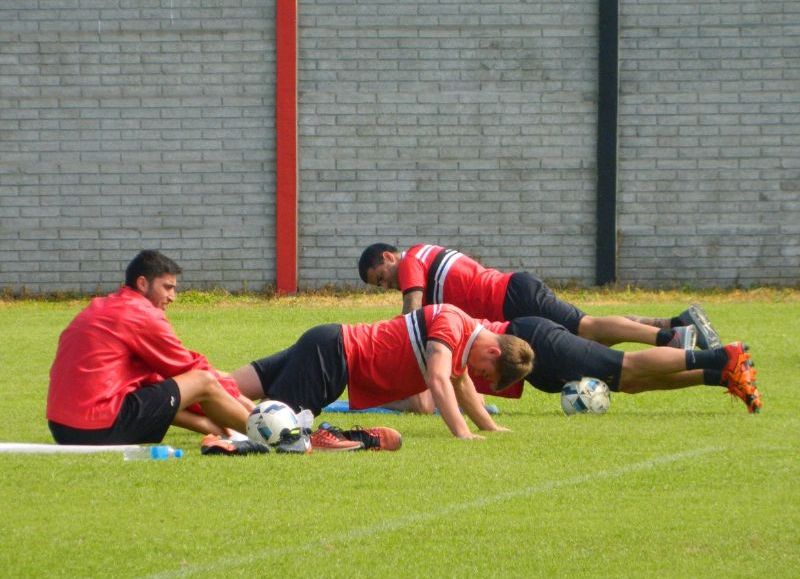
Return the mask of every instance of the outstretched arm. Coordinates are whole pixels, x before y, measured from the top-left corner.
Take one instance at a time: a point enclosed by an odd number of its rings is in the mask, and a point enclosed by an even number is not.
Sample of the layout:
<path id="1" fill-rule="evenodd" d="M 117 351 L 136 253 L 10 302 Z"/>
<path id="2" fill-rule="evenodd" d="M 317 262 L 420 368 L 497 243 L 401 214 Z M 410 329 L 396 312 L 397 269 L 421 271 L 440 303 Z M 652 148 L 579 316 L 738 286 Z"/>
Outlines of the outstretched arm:
<path id="1" fill-rule="evenodd" d="M 458 404 L 451 380 L 452 358 L 452 351 L 441 343 L 434 341 L 429 341 L 426 350 L 427 371 L 425 377 L 426 383 L 432 394 L 434 402 L 445 422 L 453 435 L 462 439 L 483 438 L 471 432 L 459 409 Z"/>
<path id="2" fill-rule="evenodd" d="M 457 400 L 460 406 L 480 430 L 489 431 L 499 431 L 508 432 L 508 429 L 497 425 L 487 411 L 482 398 L 477 392 L 471 378 L 467 372 L 464 375 L 453 380 L 453 385 Z"/>

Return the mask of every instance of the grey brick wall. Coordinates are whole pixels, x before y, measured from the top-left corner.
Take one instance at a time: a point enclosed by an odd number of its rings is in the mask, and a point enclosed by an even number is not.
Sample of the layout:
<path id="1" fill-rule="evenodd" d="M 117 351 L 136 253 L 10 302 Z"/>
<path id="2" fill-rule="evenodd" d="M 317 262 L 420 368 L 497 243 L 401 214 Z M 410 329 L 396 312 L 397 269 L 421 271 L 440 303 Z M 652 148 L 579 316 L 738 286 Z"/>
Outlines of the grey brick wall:
<path id="1" fill-rule="evenodd" d="M 301 1 L 300 101 L 302 165 L 300 280 L 307 284 L 360 284 L 355 266 L 362 248 L 381 239 L 404 247 L 418 241 L 431 241 L 460 248 L 494 266 L 506 269 L 534 269 L 555 280 L 592 279 L 594 264 L 595 98 L 596 88 L 596 7 L 594 1 L 502 2 L 469 0 L 456 2 L 395 2 Z"/>
<path id="2" fill-rule="evenodd" d="M 35 3 L 19 1 L 0 3 L 0 290 L 41 292 L 109 290 L 119 284 L 125 264 L 141 248 L 160 248 L 184 267 L 183 285 L 193 287 L 259 288 L 274 279 L 274 3 L 238 0 L 201 3 L 192 1 L 62 0 Z"/>
<path id="3" fill-rule="evenodd" d="M 299 0 L 300 288 L 360 285 L 354 264 L 363 246 L 380 239 L 403 246 L 423 240 L 457 247 L 500 269 L 533 270 L 552 282 L 594 281 L 597 1 L 447 0 Z M 0 4 L 0 291 L 104 291 L 115 287 L 128 260 L 141 247 L 159 247 L 184 265 L 183 287 L 259 290 L 274 283 L 274 0 L 56 0 L 33 3 L 18 0 Z M 620 61 L 619 279 L 646 286 L 798 284 L 800 266 L 800 4 L 791 2 L 622 0 Z"/>
<path id="4" fill-rule="evenodd" d="M 698 286 L 750 286 L 764 284 L 796 285 L 800 280 L 800 3 L 765 0 L 758 2 L 723 0 L 660 2 L 639 0 L 634 2 L 623 1 L 621 22 L 619 224 L 620 281 L 645 285 L 671 283 Z"/>

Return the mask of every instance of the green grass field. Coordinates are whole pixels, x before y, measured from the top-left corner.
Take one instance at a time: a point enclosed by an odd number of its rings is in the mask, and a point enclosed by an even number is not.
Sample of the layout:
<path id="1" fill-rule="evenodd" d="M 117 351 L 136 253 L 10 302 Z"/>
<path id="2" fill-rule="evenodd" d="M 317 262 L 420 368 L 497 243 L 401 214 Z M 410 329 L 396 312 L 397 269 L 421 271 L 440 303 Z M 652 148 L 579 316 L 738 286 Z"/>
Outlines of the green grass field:
<path id="1" fill-rule="evenodd" d="M 744 340 L 751 345 L 764 401 L 764 413 L 754 416 L 719 388 L 697 387 L 677 392 L 614 396 L 608 415 L 563 417 L 557 398 L 530 389 L 521 401 L 492 400 L 502 409 L 497 421 L 513 430 L 471 442 L 454 440 L 439 417 L 327 414 L 322 417 L 340 426 L 386 424 L 404 433 L 404 447 L 397 453 L 315 454 L 304 456 L 203 457 L 198 450 L 201 436 L 172 428 L 165 441 L 189 451 L 185 460 L 124 463 L 120 455 L 48 456 L 0 454 L 0 574 L 9 577 L 237 577 L 519 577 L 542 576 L 673 577 L 796 577 L 800 569 L 800 425 L 798 418 L 800 292 L 764 291 L 699 295 L 725 341 Z M 168 314 L 184 344 L 203 353 L 220 369 L 229 370 L 291 344 L 306 328 L 319 323 L 365 321 L 389 317 L 400 308 L 395 296 L 318 297 L 268 300 L 195 294 L 183 296 Z M 0 441 L 51 442 L 44 414 L 48 374 L 59 333 L 86 302 L 0 302 L 0 393 Z M 697 296 L 689 293 L 562 293 L 592 314 L 675 315 Z"/>

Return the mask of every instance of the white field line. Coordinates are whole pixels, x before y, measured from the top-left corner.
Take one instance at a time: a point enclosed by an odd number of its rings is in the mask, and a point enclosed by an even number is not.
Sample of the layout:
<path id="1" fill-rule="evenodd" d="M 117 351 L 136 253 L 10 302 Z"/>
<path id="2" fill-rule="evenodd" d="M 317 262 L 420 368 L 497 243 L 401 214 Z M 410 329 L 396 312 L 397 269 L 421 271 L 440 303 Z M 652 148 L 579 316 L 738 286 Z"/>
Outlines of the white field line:
<path id="1" fill-rule="evenodd" d="M 202 573 L 220 573 L 230 567 L 244 567 L 276 557 L 293 556 L 306 552 L 317 553 L 320 547 L 391 532 L 423 522 L 447 517 L 462 511 L 479 510 L 491 505 L 512 499 L 517 499 L 551 491 L 565 487 L 578 485 L 600 479 L 614 478 L 637 472 L 648 470 L 680 461 L 694 459 L 712 453 L 724 451 L 726 447 L 708 447 L 658 457 L 613 469 L 600 471 L 563 479 L 550 481 L 505 492 L 477 498 L 464 502 L 445 505 L 438 509 L 390 519 L 367 527 L 355 528 L 345 532 L 338 532 L 330 536 L 276 549 L 258 551 L 244 556 L 222 557 L 214 562 L 208 562 L 198 565 L 189 565 L 176 570 L 160 572 L 146 577 L 150 579 L 167 579 L 175 577 L 184 577 Z"/>

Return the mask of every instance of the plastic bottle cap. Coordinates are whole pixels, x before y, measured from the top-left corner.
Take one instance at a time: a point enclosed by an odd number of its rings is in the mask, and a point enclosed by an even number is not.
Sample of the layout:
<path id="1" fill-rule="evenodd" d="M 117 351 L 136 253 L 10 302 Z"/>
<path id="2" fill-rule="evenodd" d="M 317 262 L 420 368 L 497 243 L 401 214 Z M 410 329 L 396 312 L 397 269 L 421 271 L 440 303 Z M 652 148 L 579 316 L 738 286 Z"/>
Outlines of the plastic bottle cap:
<path id="1" fill-rule="evenodd" d="M 177 458 L 182 458 L 184 455 L 184 453 L 182 449 L 176 449 L 174 453 L 174 457 Z"/>

